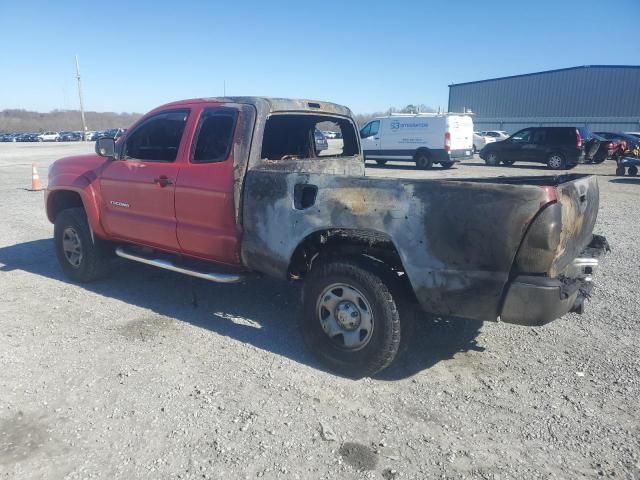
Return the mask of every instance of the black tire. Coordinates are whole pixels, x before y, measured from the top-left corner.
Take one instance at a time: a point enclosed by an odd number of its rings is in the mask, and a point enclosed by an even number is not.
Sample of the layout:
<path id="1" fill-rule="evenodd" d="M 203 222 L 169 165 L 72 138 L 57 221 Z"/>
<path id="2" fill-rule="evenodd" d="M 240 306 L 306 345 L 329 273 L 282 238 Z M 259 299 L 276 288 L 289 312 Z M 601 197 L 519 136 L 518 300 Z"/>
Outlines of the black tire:
<path id="1" fill-rule="evenodd" d="M 411 315 L 405 316 L 402 321 L 405 326 L 401 327 L 401 319 L 400 310 L 404 312 L 406 303 L 400 300 L 400 295 L 391 293 L 398 290 L 393 276 L 375 264 L 359 258 L 337 258 L 321 263 L 312 270 L 305 280 L 303 316 L 300 321 L 301 331 L 306 344 L 319 359 L 332 370 L 342 375 L 354 378 L 371 376 L 389 366 L 395 358 L 401 346 L 401 330 L 410 330 Z M 358 312 L 356 329 L 348 329 L 340 325 L 340 319 L 336 313 L 341 305 L 347 303 L 352 305 Z M 347 335 L 352 331 L 363 345 L 347 346 Z M 370 328 L 363 338 L 361 327 L 364 323 L 365 312 L 370 312 Z M 349 301 L 348 291 L 356 292 L 358 307 Z M 331 336 L 324 331 L 329 322 L 333 324 L 335 333 Z M 332 313 L 324 306 L 328 300 L 335 302 Z M 347 321 L 355 316 L 351 313 L 346 315 Z"/>
<path id="2" fill-rule="evenodd" d="M 566 169 L 566 160 L 562 154 L 556 152 L 551 154 L 547 158 L 547 165 L 550 169 L 555 170 L 562 170 Z"/>
<path id="3" fill-rule="evenodd" d="M 428 152 L 424 151 L 421 151 L 415 154 L 415 160 L 417 168 L 422 169 L 428 169 L 432 168 L 433 162 Z"/>
<path id="4" fill-rule="evenodd" d="M 93 240 L 84 208 L 74 208 L 61 211 L 56 218 L 54 226 L 54 237 L 56 254 L 61 267 L 65 274 L 72 280 L 78 282 L 90 282 L 103 277 L 108 273 L 109 262 L 113 252 L 108 243 L 96 238 Z M 76 236 L 79 241 L 79 258 L 70 257 L 69 251 L 65 251 L 65 242 L 72 242 Z"/>
<path id="5" fill-rule="evenodd" d="M 627 172 L 629 176 L 635 177 L 638 173 L 638 167 L 634 166 L 630 166 L 632 167 L 629 167 Z"/>
<path id="6" fill-rule="evenodd" d="M 616 169 L 616 173 L 615 171 L 616 176 L 624 176 L 625 174 L 625 168 L 622 166 L 618 166 Z"/>
<path id="7" fill-rule="evenodd" d="M 502 160 L 502 164 L 509 167 L 515 164 L 515 160 Z"/>
<path id="8" fill-rule="evenodd" d="M 474 144 L 472 148 L 473 152 L 474 155 L 478 153 L 478 150 L 477 150 L 475 145 Z"/>
<path id="9" fill-rule="evenodd" d="M 377 165 L 382 166 L 384 166 L 387 162 L 387 160 L 376 160 Z"/>
<path id="10" fill-rule="evenodd" d="M 489 166 L 497 166 L 499 165 L 501 160 L 499 156 L 496 152 L 490 152 L 486 154 L 485 159 L 485 163 Z"/>
<path id="11" fill-rule="evenodd" d="M 450 169 L 454 164 L 454 162 L 441 162 L 440 164 L 443 169 Z"/>

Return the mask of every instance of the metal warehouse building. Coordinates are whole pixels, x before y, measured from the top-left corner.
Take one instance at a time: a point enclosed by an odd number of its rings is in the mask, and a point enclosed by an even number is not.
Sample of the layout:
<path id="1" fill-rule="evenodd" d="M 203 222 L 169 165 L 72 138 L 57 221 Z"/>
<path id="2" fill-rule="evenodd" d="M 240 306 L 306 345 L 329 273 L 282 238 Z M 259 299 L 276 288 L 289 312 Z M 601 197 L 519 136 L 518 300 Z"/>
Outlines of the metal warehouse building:
<path id="1" fill-rule="evenodd" d="M 590 130 L 625 131 L 640 131 L 640 66 L 612 66 L 599 65 L 576 67 L 449 85 L 449 112 L 473 111 L 476 130 L 498 129 L 513 132 L 528 126 L 554 125 L 559 126 L 565 125 L 586 127 Z"/>

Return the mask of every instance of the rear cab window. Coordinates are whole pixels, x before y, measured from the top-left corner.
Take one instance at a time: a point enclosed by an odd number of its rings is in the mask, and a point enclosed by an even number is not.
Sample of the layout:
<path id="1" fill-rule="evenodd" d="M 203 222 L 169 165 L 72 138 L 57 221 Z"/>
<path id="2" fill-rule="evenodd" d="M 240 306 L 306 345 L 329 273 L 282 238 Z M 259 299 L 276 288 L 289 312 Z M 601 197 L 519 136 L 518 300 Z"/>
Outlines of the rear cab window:
<path id="1" fill-rule="evenodd" d="M 350 119 L 335 116 L 300 113 L 275 113 L 267 118 L 264 131 L 261 155 L 261 159 L 275 160 L 311 159 L 325 157 L 346 157 L 359 155 L 359 148 L 356 130 L 354 125 Z M 326 138 L 323 134 L 317 135 L 317 132 L 328 131 L 335 132 L 337 138 Z"/>
<path id="2" fill-rule="evenodd" d="M 191 163 L 212 163 L 225 161 L 229 156 L 233 139 L 237 117 L 237 110 L 229 108 L 220 107 L 216 108 L 205 109 L 200 118 L 196 133 L 195 140 L 192 147 L 191 158 Z"/>

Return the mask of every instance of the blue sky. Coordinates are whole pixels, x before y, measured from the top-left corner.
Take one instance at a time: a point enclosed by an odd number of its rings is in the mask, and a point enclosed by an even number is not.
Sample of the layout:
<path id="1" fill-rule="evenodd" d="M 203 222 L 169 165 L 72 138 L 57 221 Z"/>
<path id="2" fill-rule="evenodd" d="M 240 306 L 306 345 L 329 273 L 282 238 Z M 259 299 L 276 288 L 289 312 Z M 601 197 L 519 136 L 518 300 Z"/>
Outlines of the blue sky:
<path id="1" fill-rule="evenodd" d="M 640 0 L 595 1 L 539 0 L 533 2 L 491 1 L 281 1 L 122 1 L 92 2 L 91 1 L 4 1 L 0 13 L 0 108 L 23 108 L 41 111 L 78 108 L 73 56 L 80 56 L 86 110 L 144 112 L 162 103 L 185 98 L 222 95 L 225 81 L 227 95 L 261 95 L 314 98 L 345 104 L 360 114 L 413 103 L 447 107 L 448 84 L 549 69 L 592 64 L 640 64 Z"/>

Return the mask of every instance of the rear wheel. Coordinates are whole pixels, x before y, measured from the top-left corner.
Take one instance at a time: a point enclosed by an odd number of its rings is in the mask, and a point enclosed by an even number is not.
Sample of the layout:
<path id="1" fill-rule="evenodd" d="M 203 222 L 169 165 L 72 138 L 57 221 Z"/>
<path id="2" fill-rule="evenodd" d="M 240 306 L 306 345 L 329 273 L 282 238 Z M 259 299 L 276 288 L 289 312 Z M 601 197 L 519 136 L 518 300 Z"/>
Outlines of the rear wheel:
<path id="1" fill-rule="evenodd" d="M 454 163 L 455 162 L 441 162 L 441 167 L 444 169 L 448 169 L 452 167 Z"/>
<path id="2" fill-rule="evenodd" d="M 638 172 L 638 168 L 635 166 L 630 166 L 628 170 L 628 175 L 631 176 L 637 176 Z"/>
<path id="3" fill-rule="evenodd" d="M 512 166 L 515 162 L 514 160 L 504 160 L 502 161 L 503 165 L 508 166 Z"/>
<path id="4" fill-rule="evenodd" d="M 329 261 L 314 268 L 305 280 L 304 293 L 304 313 L 301 323 L 302 334 L 306 343 L 316 356 L 331 369 L 346 376 L 358 378 L 373 375 L 391 364 L 399 351 L 401 339 L 401 323 L 398 297 L 392 293 L 394 283 L 392 277 L 375 265 L 359 259 L 342 258 Z"/>
<path id="5" fill-rule="evenodd" d="M 566 162 L 564 158 L 561 154 L 557 153 L 552 153 L 547 160 L 547 164 L 550 169 L 557 170 L 566 169 Z"/>
<path id="6" fill-rule="evenodd" d="M 384 166 L 387 162 L 387 160 L 376 160 L 377 165 L 382 166 Z"/>
<path id="7" fill-rule="evenodd" d="M 615 171 L 616 176 L 624 176 L 625 174 L 625 168 L 622 166 L 618 166 L 616 169 L 616 173 Z"/>
<path id="8" fill-rule="evenodd" d="M 63 210 L 56 218 L 54 228 L 54 239 L 57 258 L 64 273 L 73 280 L 79 282 L 89 282 L 102 277 L 107 273 L 111 251 L 108 244 L 96 238 L 92 238 L 90 227 L 84 209 L 80 208 Z"/>
<path id="9" fill-rule="evenodd" d="M 500 161 L 498 154 L 494 152 L 491 152 L 487 154 L 485 159 L 485 163 L 490 166 L 495 166 L 499 165 Z"/>
<path id="10" fill-rule="evenodd" d="M 429 169 L 431 168 L 433 163 L 432 160 L 427 152 L 421 151 L 416 154 L 415 158 L 416 166 L 420 169 Z"/>

